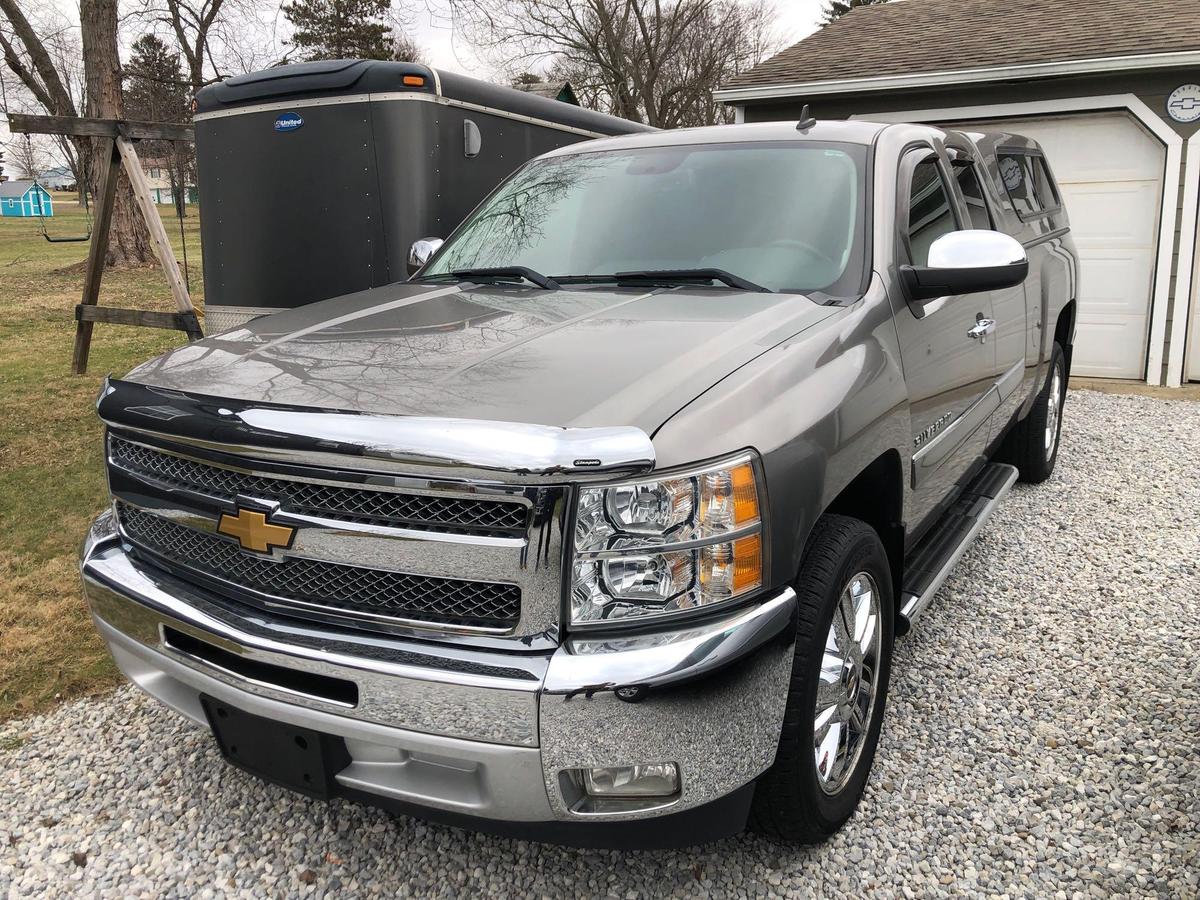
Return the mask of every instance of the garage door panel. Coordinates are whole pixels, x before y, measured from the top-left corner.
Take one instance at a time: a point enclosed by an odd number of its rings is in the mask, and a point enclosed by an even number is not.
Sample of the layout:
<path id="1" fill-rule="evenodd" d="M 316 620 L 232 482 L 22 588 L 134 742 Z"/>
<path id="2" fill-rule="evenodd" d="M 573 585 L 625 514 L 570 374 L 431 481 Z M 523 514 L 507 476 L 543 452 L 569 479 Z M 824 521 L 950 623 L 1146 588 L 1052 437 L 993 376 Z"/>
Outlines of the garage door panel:
<path id="1" fill-rule="evenodd" d="M 1130 310 L 1130 297 L 1146 291 L 1145 286 L 1152 277 L 1155 260 L 1153 251 L 1091 249 L 1080 251 L 1080 285 L 1086 284 L 1086 303 L 1081 304 L 1081 322 L 1085 315 L 1092 313 L 1109 316 L 1138 315 Z"/>
<path id="2" fill-rule="evenodd" d="M 1145 362 L 1145 353 L 1148 319 L 1144 316 L 1083 314 L 1082 308 L 1077 325 L 1077 335 L 1072 366 L 1073 374 L 1111 378 L 1130 378 L 1131 367 L 1140 374 Z"/>
<path id="3" fill-rule="evenodd" d="M 1063 184 L 1064 200 L 1077 246 L 1083 249 L 1094 247 L 1141 247 L 1152 252 L 1157 245 L 1157 229 L 1160 210 L 1161 187 L 1157 182 L 1089 183 Z"/>

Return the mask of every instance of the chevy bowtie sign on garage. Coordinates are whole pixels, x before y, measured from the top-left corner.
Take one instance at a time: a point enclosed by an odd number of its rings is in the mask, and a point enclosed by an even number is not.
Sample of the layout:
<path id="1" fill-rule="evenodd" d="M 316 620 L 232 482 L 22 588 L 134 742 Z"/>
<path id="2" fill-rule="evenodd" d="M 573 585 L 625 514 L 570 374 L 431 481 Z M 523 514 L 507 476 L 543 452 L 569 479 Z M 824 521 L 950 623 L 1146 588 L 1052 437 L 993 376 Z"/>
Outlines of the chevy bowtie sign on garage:
<path id="1" fill-rule="evenodd" d="M 1174 121 L 1186 124 L 1200 120 L 1200 84 L 1186 84 L 1175 89 L 1168 98 L 1167 105 L 1167 112 Z"/>

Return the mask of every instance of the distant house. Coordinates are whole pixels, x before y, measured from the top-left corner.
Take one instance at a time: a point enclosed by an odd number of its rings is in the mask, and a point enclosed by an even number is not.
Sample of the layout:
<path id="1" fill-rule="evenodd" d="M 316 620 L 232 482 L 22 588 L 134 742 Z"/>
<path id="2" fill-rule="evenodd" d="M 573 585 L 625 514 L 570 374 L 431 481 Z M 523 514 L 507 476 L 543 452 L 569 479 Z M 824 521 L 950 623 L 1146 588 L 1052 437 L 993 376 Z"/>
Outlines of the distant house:
<path id="1" fill-rule="evenodd" d="M 53 205 L 51 195 L 39 184 L 32 180 L 3 182 L 0 186 L 0 216 L 11 217 L 53 216 Z"/>
<path id="2" fill-rule="evenodd" d="M 156 204 L 175 204 L 175 195 L 171 180 L 171 160 L 150 157 L 141 160 L 143 170 L 147 177 L 152 198 Z M 192 204 L 197 202 L 197 193 L 195 185 L 189 183 L 184 194 L 184 204 Z"/>
<path id="3" fill-rule="evenodd" d="M 76 179 L 69 167 L 61 166 L 44 171 L 38 177 L 38 182 L 48 190 L 57 191 L 73 190 L 76 185 Z"/>
<path id="4" fill-rule="evenodd" d="M 560 83 L 556 82 L 543 81 L 530 83 L 517 83 L 512 85 L 515 89 L 578 106 L 580 105 L 573 88 L 569 81 Z"/>

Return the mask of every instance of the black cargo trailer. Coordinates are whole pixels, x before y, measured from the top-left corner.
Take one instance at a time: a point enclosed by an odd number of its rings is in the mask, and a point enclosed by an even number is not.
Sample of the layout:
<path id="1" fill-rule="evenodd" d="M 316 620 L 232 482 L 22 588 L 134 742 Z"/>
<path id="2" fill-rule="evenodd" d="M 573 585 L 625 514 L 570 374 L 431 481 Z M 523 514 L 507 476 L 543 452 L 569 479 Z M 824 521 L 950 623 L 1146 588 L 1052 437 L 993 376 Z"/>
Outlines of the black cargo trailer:
<path id="1" fill-rule="evenodd" d="M 405 279 L 409 247 L 419 237 L 446 237 L 484 195 L 521 163 L 550 149 L 595 137 L 644 131 L 649 127 L 546 98 L 412 63 L 343 60 L 296 64 L 232 78 L 197 92 L 194 114 L 204 260 L 206 323 L 209 333 L 232 327 L 258 315 Z"/>

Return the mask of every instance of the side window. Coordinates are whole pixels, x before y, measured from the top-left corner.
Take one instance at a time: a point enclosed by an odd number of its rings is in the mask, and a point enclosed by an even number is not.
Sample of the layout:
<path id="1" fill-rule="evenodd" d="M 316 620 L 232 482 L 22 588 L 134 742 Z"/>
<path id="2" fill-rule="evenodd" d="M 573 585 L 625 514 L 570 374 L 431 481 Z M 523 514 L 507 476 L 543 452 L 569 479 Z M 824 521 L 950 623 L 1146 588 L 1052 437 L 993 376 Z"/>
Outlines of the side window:
<path id="1" fill-rule="evenodd" d="M 994 226 L 975 165 L 968 161 L 956 161 L 951 167 L 967 206 L 971 229 L 993 230 Z"/>
<path id="2" fill-rule="evenodd" d="M 1059 197 L 1043 157 L 1037 154 L 1001 151 L 997 157 L 1002 180 L 1017 213 L 1020 218 L 1025 220 L 1054 211 L 1060 207 Z"/>
<path id="3" fill-rule="evenodd" d="M 909 208 L 906 234 L 911 263 L 917 266 L 927 265 L 929 248 L 936 239 L 958 229 L 948 190 L 935 157 L 931 155 L 917 164 L 913 171 L 909 196 Z"/>
<path id="4" fill-rule="evenodd" d="M 1061 208 L 1061 199 L 1056 185 L 1049 171 L 1045 158 L 1039 155 L 1029 157 L 1034 173 L 1034 191 L 1045 211 L 1053 211 Z"/>

